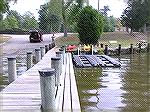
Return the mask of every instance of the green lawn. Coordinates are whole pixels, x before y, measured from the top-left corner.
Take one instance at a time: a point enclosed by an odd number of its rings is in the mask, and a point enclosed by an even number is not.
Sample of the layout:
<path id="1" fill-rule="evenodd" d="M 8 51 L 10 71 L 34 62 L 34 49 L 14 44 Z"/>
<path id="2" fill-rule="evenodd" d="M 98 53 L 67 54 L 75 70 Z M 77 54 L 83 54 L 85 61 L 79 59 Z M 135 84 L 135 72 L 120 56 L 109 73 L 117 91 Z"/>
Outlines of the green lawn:
<path id="1" fill-rule="evenodd" d="M 147 36 L 142 33 L 136 32 L 131 35 L 129 33 L 125 32 L 106 32 L 108 33 L 103 33 L 100 38 L 99 41 L 99 43 L 103 43 L 104 45 L 108 45 L 112 47 L 118 47 L 118 44 L 121 44 L 123 48 L 124 47 L 129 47 L 131 43 L 132 44 L 134 45 L 139 42 L 139 40 L 144 40 L 148 39 L 145 37 Z M 65 38 L 66 37 L 57 38 L 56 41 L 55 40 L 57 46 L 67 45 L 72 44 L 76 45 L 79 44 L 78 34 L 72 34 L 74 35 L 69 35 L 69 36 Z M 113 44 L 113 45 L 108 42 L 110 41 L 117 41 L 117 44 Z"/>

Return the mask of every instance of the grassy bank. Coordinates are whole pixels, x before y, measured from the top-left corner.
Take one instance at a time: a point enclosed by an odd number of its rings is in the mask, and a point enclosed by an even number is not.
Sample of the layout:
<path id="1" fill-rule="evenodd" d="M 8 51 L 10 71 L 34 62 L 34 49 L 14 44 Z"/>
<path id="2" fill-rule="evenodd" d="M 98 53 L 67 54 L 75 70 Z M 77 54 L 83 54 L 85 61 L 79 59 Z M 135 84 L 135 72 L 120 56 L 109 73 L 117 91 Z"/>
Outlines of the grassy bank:
<path id="1" fill-rule="evenodd" d="M 129 47 L 131 43 L 132 44 L 134 45 L 140 41 L 138 40 L 145 40 L 147 39 L 146 35 L 142 34 L 144 33 L 134 32 L 131 36 L 129 33 L 125 32 L 106 32 L 108 33 L 103 33 L 100 38 L 99 41 L 99 43 L 103 43 L 104 45 L 108 44 L 106 45 L 110 45 L 110 41 L 117 41 L 117 47 L 119 43 L 120 44 L 123 46 L 121 47 Z M 56 41 L 55 41 L 57 46 L 67 45 L 71 44 L 69 45 L 73 44 L 75 45 L 79 44 L 80 41 L 78 37 L 78 34 L 71 34 L 73 35 L 69 35 L 68 37 L 61 37 L 56 39 Z"/>

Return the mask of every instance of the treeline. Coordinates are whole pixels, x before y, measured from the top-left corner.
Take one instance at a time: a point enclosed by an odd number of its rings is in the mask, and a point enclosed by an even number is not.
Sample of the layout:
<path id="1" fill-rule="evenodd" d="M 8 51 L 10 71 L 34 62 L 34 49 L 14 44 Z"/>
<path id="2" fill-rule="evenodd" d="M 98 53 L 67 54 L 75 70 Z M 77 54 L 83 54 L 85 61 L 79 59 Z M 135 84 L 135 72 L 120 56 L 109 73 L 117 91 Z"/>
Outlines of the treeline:
<path id="1" fill-rule="evenodd" d="M 128 5 L 124 11 L 121 17 L 121 19 L 122 25 L 126 27 L 128 32 L 130 31 L 128 29 L 130 28 L 131 29 L 130 33 L 134 32 L 135 31 L 140 31 L 144 32 L 146 31 L 146 27 L 150 25 L 150 0 L 127 0 L 127 3 Z"/>

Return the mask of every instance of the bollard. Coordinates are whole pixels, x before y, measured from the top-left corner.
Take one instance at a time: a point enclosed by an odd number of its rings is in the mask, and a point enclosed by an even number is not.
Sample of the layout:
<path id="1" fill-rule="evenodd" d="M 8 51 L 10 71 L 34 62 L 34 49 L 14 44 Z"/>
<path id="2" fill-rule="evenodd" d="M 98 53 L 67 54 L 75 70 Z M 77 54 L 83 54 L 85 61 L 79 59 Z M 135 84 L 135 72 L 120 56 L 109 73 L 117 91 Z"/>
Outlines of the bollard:
<path id="1" fill-rule="evenodd" d="M 104 54 L 107 55 L 108 55 L 108 45 L 105 45 Z"/>
<path id="2" fill-rule="evenodd" d="M 53 47 L 52 44 L 53 43 L 49 44 L 49 49 L 50 51 Z"/>
<path id="3" fill-rule="evenodd" d="M 150 48 L 150 43 L 148 43 L 147 46 L 147 51 L 149 54 Z"/>
<path id="4" fill-rule="evenodd" d="M 64 60 L 65 50 L 64 46 L 62 47 L 58 50 L 62 52 L 62 57 L 63 63 L 64 65 Z"/>
<path id="5" fill-rule="evenodd" d="M 45 45 L 45 53 L 49 52 L 47 51 L 49 50 L 48 45 Z"/>
<path id="6" fill-rule="evenodd" d="M 41 54 L 40 49 L 35 49 L 35 56 L 36 62 L 34 63 L 38 63 L 41 59 Z"/>
<path id="7" fill-rule="evenodd" d="M 16 58 L 15 57 L 11 57 L 9 58 L 8 59 L 8 77 L 9 83 L 13 82 L 17 77 L 16 68 Z"/>
<path id="8" fill-rule="evenodd" d="M 32 52 L 27 52 L 27 70 L 31 68 L 32 66 Z"/>
<path id="9" fill-rule="evenodd" d="M 55 57 L 51 58 L 51 68 L 54 68 L 55 70 L 55 74 L 54 72 L 55 76 L 55 86 L 59 86 L 60 82 L 60 57 Z"/>
<path id="10" fill-rule="evenodd" d="M 60 76 L 62 72 L 63 60 L 62 52 L 58 51 L 57 53 L 56 51 L 56 57 L 60 57 L 60 68 L 59 66 L 60 70 Z"/>
<path id="11" fill-rule="evenodd" d="M 133 44 L 131 44 L 130 47 L 130 54 L 133 54 Z"/>
<path id="12" fill-rule="evenodd" d="M 121 51 L 121 44 L 119 44 L 118 50 L 118 54 L 120 57 Z"/>
<path id="13" fill-rule="evenodd" d="M 100 44 L 100 47 L 103 48 L 103 44 Z"/>
<path id="14" fill-rule="evenodd" d="M 49 68 L 44 68 L 40 70 L 39 69 L 40 79 L 41 94 L 42 104 L 42 108 L 43 112 L 54 112 L 55 110 L 55 69 Z"/>
<path id="15" fill-rule="evenodd" d="M 142 46 L 140 42 L 138 45 L 139 50 L 138 51 L 140 54 L 141 50 L 141 46 Z"/>
<path id="16" fill-rule="evenodd" d="M 44 55 L 45 53 L 45 48 L 44 47 L 40 47 L 41 55 L 41 60 Z"/>

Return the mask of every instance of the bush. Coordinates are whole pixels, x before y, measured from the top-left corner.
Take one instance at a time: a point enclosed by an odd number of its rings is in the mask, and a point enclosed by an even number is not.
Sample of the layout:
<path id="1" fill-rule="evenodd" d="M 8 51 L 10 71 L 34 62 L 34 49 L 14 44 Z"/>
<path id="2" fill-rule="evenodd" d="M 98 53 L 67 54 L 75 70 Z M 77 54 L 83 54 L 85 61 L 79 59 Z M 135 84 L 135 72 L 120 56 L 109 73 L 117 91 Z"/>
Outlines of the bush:
<path id="1" fill-rule="evenodd" d="M 90 6 L 86 6 L 86 7 L 82 9 L 79 15 L 79 17 L 77 25 L 77 30 L 79 34 L 79 38 L 81 43 L 84 44 L 95 44 L 97 43 L 99 38 L 103 31 L 103 16 L 98 12 Z"/>

